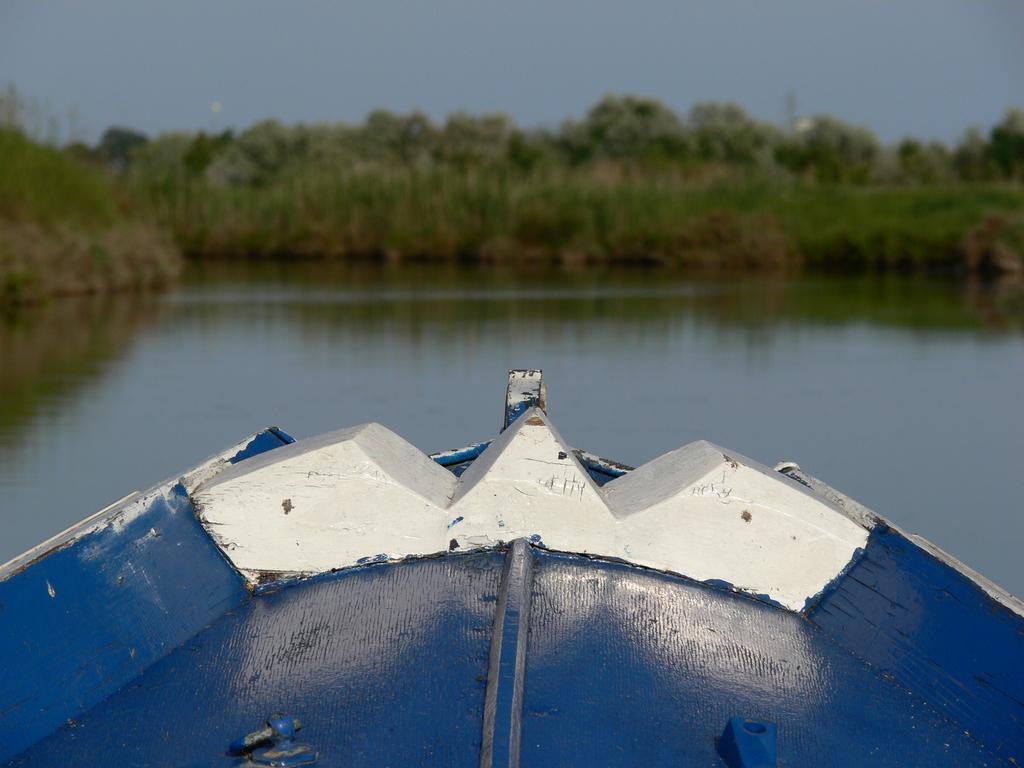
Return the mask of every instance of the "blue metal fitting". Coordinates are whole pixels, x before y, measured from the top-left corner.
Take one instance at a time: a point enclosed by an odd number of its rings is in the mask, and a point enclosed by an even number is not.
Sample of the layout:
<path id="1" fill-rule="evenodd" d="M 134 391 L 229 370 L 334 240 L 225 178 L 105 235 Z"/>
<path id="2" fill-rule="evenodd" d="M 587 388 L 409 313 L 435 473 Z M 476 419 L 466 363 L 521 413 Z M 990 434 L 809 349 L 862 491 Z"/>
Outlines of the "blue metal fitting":
<path id="1" fill-rule="evenodd" d="M 724 731 L 718 742 L 718 752 L 729 768 L 777 768 L 777 724 L 740 717 L 733 717 L 727 723 Z"/>
<path id="2" fill-rule="evenodd" d="M 245 735 L 231 743 L 227 752 L 232 755 L 246 755 L 252 765 L 274 766 L 276 768 L 287 768 L 316 764 L 319 754 L 309 746 L 294 740 L 296 732 L 302 728 L 301 722 L 297 719 L 290 718 L 283 714 L 274 713 L 265 723 L 263 728 Z"/>

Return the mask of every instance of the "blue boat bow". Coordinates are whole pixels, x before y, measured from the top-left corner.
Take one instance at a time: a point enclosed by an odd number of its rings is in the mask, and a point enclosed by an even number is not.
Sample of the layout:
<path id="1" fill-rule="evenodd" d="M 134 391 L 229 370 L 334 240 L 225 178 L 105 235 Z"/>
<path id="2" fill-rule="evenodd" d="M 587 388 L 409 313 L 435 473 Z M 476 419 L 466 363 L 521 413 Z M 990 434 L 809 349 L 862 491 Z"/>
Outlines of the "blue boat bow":
<path id="1" fill-rule="evenodd" d="M 776 471 L 709 443 L 693 443 L 635 469 L 588 454 L 565 442 L 550 421 L 541 373 L 510 371 L 503 430 L 495 439 L 429 457 L 377 424 L 296 442 L 275 427 L 256 434 L 181 476 L 122 501 L 0 568 L 0 764 L 14 766 L 436 765 L 440 766 L 691 765 L 711 766 L 1018 765 L 1024 758 L 1024 614 L 1019 601 L 922 539 L 912 536 L 789 462 Z"/>

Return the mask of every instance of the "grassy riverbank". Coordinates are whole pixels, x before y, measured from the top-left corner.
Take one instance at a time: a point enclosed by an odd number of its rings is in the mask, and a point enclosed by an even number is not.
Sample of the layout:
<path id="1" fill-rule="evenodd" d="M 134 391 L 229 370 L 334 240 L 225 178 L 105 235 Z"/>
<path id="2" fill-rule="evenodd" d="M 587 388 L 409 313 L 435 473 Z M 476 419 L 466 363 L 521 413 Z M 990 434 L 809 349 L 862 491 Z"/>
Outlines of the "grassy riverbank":
<path id="1" fill-rule="evenodd" d="M 455 114 L 439 125 L 422 114 L 371 113 L 362 124 L 285 125 L 267 120 L 236 134 L 168 134 L 152 140 L 124 131 L 107 133 L 99 155 L 124 166 L 127 182 L 192 257 L 337 258 L 365 257 L 480 262 L 632 263 L 726 269 L 791 266 L 827 269 L 924 269 L 987 273 L 1021 271 L 1024 235 L 1024 111 L 1012 110 L 985 135 L 972 130 L 954 147 L 908 139 L 893 145 L 882 144 L 870 131 L 823 115 L 800 120 L 786 127 L 758 121 L 731 104 L 697 104 L 684 117 L 650 98 L 607 96 L 578 121 L 569 120 L 557 129 L 522 129 L 505 116 Z"/>
<path id="2" fill-rule="evenodd" d="M 827 270 L 881 269 L 996 272 L 1017 270 L 1024 243 L 1024 189 L 1001 185 L 867 186 L 823 185 L 796 181 L 734 178 L 705 181 L 655 174 L 622 174 L 608 178 L 595 171 L 523 174 L 497 171 L 412 170 L 336 174 L 313 172 L 262 187 L 220 187 L 197 182 L 147 193 L 158 219 L 170 229 L 185 252 L 196 258 L 265 258 L 364 257 L 496 262 L 621 263 L 725 269 L 804 267 Z"/>
<path id="3" fill-rule="evenodd" d="M 822 115 L 782 127 L 755 120 L 733 105 L 702 104 L 683 117 L 651 99 L 608 96 L 578 121 L 568 121 L 557 129 L 520 129 L 506 116 L 453 114 L 441 125 L 420 114 L 371 113 L 362 124 L 285 125 L 267 120 L 237 134 L 174 133 L 150 139 L 129 129 L 111 128 L 94 148 L 75 143 L 60 149 L 33 143 L 15 130 L 0 130 L 0 302 L 25 301 L 49 295 L 147 287 L 168 281 L 180 266 L 182 253 L 197 260 L 229 259 L 435 261 L 456 263 L 589 265 L 606 264 L 720 270 L 914 271 L 980 275 L 1024 275 L 1024 111 L 1012 110 L 986 134 L 972 130 L 954 147 L 911 140 L 885 146 L 867 130 Z"/>
<path id="4" fill-rule="evenodd" d="M 149 288 L 171 281 L 182 267 L 180 253 L 164 230 L 123 204 L 112 180 L 104 170 L 88 167 L 59 150 L 34 143 L 15 130 L 0 128 L 0 305 L 37 301 L 51 296 Z"/>

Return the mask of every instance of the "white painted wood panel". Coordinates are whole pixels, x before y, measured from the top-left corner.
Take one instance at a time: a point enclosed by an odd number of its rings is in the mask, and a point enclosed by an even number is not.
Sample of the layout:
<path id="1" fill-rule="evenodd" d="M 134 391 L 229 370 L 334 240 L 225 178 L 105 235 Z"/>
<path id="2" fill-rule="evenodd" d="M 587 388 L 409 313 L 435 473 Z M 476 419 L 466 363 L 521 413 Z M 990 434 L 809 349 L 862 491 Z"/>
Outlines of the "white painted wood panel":
<path id="1" fill-rule="evenodd" d="M 372 559 L 394 559 L 417 554 L 428 554 L 445 550 L 445 507 L 457 479 L 405 440 L 379 424 L 370 423 L 288 445 L 233 466 L 193 495 L 200 520 L 237 568 L 254 582 L 269 572 L 289 575 L 318 573 Z"/>
<path id="2" fill-rule="evenodd" d="M 684 446 L 598 488 L 540 408 L 533 408 L 510 425 L 458 479 L 394 433 L 377 424 L 364 425 L 290 445 L 240 463 L 201 486 L 193 495 L 203 524 L 239 570 L 254 582 L 279 575 L 312 574 L 377 560 L 487 547 L 524 537 L 554 550 L 610 557 L 704 581 L 723 582 L 798 610 L 843 570 L 866 541 L 867 532 L 825 499 L 770 469 L 704 441 Z"/>

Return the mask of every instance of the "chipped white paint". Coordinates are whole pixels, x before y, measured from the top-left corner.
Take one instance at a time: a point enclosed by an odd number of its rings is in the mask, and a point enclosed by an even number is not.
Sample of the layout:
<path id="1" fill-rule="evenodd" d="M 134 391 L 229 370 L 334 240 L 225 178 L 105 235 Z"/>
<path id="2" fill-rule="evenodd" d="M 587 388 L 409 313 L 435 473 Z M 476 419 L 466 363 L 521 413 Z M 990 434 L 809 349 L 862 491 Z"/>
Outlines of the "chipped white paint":
<path id="1" fill-rule="evenodd" d="M 55 549 L 63 548 L 101 529 L 109 527 L 116 532 L 121 530 L 145 511 L 155 496 L 166 492 L 180 481 L 190 493 L 202 481 L 213 477 L 229 465 L 229 459 L 243 449 L 262 431 L 249 436 L 228 449 L 206 459 L 195 467 L 171 479 L 166 480 L 144 493 L 134 491 L 29 550 L 0 566 L 0 581 L 4 580 Z"/>
<path id="2" fill-rule="evenodd" d="M 574 453 L 581 461 L 599 469 L 609 474 L 621 475 L 626 472 L 633 471 L 633 467 L 606 458 L 582 449 L 575 448 Z"/>
<path id="3" fill-rule="evenodd" d="M 392 558 L 443 551 L 447 543 L 442 513 L 456 482 L 455 477 L 405 440 L 380 425 L 370 423 L 285 446 L 232 467 L 192 495 L 202 522 L 238 569 L 255 582 L 261 572 L 312 573 L 355 564 L 363 558 Z"/>
<path id="4" fill-rule="evenodd" d="M 444 465 L 447 463 L 446 460 L 459 455 L 464 455 L 473 452 L 483 450 L 491 441 L 480 441 L 482 442 L 472 443 L 464 447 L 431 453 L 429 457 L 437 463 Z"/>
<path id="5" fill-rule="evenodd" d="M 850 562 L 856 550 L 866 544 L 867 532 L 840 513 L 834 506 L 797 483 L 749 459 L 701 440 L 664 455 L 605 485 L 607 499 L 613 512 L 623 521 L 634 563 L 680 572 L 699 580 L 723 580 L 742 590 L 764 594 L 790 608 L 802 609 L 807 599 L 821 591 Z M 685 570 L 670 564 L 685 564 Z"/>
<path id="6" fill-rule="evenodd" d="M 540 408 L 533 408 L 520 417 L 491 444 L 460 478 L 448 514 L 452 537 L 463 548 L 537 536 L 549 547 L 572 552 L 613 555 L 608 538 L 607 523 L 611 521 L 602 493 L 574 456 L 571 448 L 550 425 Z"/>
<path id="7" fill-rule="evenodd" d="M 547 394 L 546 385 L 543 381 L 542 371 L 534 369 L 510 369 L 506 394 L 506 420 L 509 412 L 513 412 L 536 397 L 539 399 L 539 407 L 546 412 L 547 408 Z M 505 427 L 509 426 L 506 421 Z"/>
<path id="8" fill-rule="evenodd" d="M 197 466 L 182 474 L 180 480 L 188 491 L 190 492 L 200 484 L 214 477 L 231 466 L 230 459 L 244 449 L 255 439 L 264 432 L 273 428 L 269 428 L 256 432 L 227 449 L 204 460 Z"/>
<path id="9" fill-rule="evenodd" d="M 868 530 L 879 524 L 884 525 L 896 531 L 938 560 L 961 574 L 974 583 L 994 600 L 1019 615 L 1024 615 L 1024 601 L 1004 589 L 925 538 L 908 532 L 877 513 L 816 477 L 804 471 L 796 462 L 790 461 L 778 462 L 775 469 L 793 478 L 836 505 L 849 518 Z"/>
<path id="10" fill-rule="evenodd" d="M 616 558 L 702 580 L 719 580 L 798 610 L 844 569 L 868 535 L 829 501 L 770 469 L 706 442 L 697 442 L 664 455 L 599 489 L 540 408 L 532 408 L 504 431 L 458 479 L 397 435 L 376 424 L 364 425 L 281 448 L 235 466 L 203 485 L 193 494 L 201 520 L 232 562 L 251 582 L 281 574 L 312 574 L 372 561 L 489 546 L 528 537 L 556 550 Z"/>

